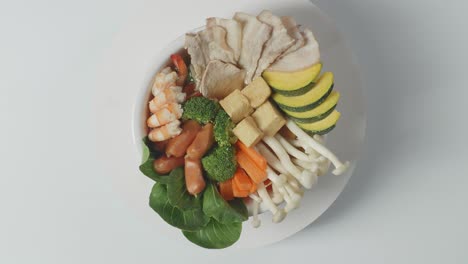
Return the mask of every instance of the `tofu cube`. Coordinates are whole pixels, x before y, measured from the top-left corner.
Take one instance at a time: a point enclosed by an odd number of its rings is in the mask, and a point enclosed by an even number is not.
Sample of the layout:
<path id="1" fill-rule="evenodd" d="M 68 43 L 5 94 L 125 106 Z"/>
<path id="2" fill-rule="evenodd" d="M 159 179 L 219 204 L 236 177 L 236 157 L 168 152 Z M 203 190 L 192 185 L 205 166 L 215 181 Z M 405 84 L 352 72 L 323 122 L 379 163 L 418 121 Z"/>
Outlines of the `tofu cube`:
<path id="1" fill-rule="evenodd" d="M 239 90 L 235 90 L 222 100 L 221 99 L 220 104 L 230 117 L 233 122 L 236 123 L 240 122 L 243 119 L 251 114 L 254 110 L 250 105 L 249 101 Z"/>
<path id="2" fill-rule="evenodd" d="M 267 83 L 266 82 L 262 77 L 257 77 L 246 87 L 242 90 L 242 94 L 247 97 L 249 101 L 251 106 L 254 108 L 256 108 L 263 104 L 270 96 L 271 94 L 271 90 Z"/>
<path id="3" fill-rule="evenodd" d="M 252 115 L 253 119 L 254 119 L 257 125 L 266 136 L 273 136 L 285 125 L 286 121 L 282 115 L 270 101 L 267 101 L 261 105 Z"/>
<path id="4" fill-rule="evenodd" d="M 233 129 L 233 133 L 238 137 L 238 139 L 248 147 L 250 147 L 256 145 L 263 137 L 263 133 L 257 126 L 253 118 L 249 116 L 244 119 Z"/>

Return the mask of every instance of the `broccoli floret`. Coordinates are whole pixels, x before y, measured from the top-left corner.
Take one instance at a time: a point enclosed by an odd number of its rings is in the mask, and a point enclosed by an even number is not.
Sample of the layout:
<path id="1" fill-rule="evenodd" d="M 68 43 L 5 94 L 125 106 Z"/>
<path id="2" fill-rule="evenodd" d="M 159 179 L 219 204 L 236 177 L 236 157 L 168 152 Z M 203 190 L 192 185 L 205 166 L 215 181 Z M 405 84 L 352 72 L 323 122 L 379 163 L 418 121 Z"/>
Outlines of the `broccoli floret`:
<path id="1" fill-rule="evenodd" d="M 185 120 L 194 120 L 201 124 L 205 124 L 209 122 L 213 121 L 219 109 L 219 104 L 214 101 L 204 97 L 194 97 L 185 102 L 183 108 L 183 114 L 182 118 Z"/>
<path id="2" fill-rule="evenodd" d="M 208 177 L 213 180 L 221 182 L 232 178 L 237 168 L 237 164 L 235 156 L 235 152 L 234 148 L 230 145 L 226 146 L 217 146 L 212 149 L 209 154 L 202 158 L 202 164 L 205 171 Z"/>
<path id="3" fill-rule="evenodd" d="M 223 110 L 221 109 L 217 114 L 214 121 L 214 136 L 217 143 L 221 146 L 227 146 L 233 144 L 237 141 L 237 137 L 233 134 L 232 129 L 234 128 L 234 124 L 227 113 Z"/>

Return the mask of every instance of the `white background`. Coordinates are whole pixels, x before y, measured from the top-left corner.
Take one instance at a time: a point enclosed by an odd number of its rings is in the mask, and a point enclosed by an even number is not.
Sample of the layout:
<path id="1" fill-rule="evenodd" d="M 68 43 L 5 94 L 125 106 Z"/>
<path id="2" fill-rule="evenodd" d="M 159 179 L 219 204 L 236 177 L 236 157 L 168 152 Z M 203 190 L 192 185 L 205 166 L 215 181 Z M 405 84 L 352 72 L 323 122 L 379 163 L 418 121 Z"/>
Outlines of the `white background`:
<path id="1" fill-rule="evenodd" d="M 198 25 L 206 16 L 229 13 L 227 8 L 246 6 L 249 1 L 153 1 L 93 0 L 71 1 L 2 1 L 0 5 L 0 263 L 200 263 L 260 263 L 311 262 L 328 263 L 468 263 L 468 221 L 468 153 L 467 83 L 468 55 L 468 5 L 466 1 L 404 0 L 387 1 L 379 0 L 320 0 L 315 3 L 332 17 L 348 39 L 358 58 L 364 76 L 368 106 L 367 140 L 364 153 L 346 189 L 333 206 L 318 220 L 300 233 L 279 243 L 261 249 L 236 251 L 206 251 L 170 238 L 153 238 L 147 222 L 130 213 L 127 203 L 115 193 L 108 180 L 113 176 L 100 174 L 96 152 L 95 111 L 99 104 L 94 97 L 100 60 L 128 19 L 144 9 L 153 8 L 163 23 L 154 27 L 174 27 L 173 33 L 160 38 L 174 39 L 190 25 Z"/>

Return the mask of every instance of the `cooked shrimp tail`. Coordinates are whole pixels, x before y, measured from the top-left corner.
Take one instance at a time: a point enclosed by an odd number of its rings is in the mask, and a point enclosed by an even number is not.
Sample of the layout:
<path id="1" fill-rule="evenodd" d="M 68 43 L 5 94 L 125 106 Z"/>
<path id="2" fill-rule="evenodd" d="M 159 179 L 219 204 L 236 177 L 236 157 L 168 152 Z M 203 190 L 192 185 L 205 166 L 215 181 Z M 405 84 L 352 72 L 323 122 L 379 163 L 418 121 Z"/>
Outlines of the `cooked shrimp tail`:
<path id="1" fill-rule="evenodd" d="M 181 122 L 179 120 L 175 120 L 161 127 L 151 130 L 148 136 L 149 139 L 154 142 L 164 141 L 174 137 L 178 135 L 182 132 L 182 128 L 181 130 L 180 125 Z"/>
<path id="2" fill-rule="evenodd" d="M 162 108 L 157 111 L 152 115 L 148 118 L 147 123 L 148 127 L 152 128 L 156 128 L 167 124 L 178 119 L 182 116 L 182 112 L 183 112 L 181 105 L 180 105 L 176 103 L 171 103 L 166 105 Z"/>
<path id="3" fill-rule="evenodd" d="M 170 67 L 166 67 L 160 72 L 156 75 L 152 90 L 153 95 L 157 95 L 160 91 L 170 87 L 175 86 L 178 79 L 178 74 L 174 71 L 172 71 Z"/>
<path id="4" fill-rule="evenodd" d="M 183 103 L 186 97 L 186 94 L 182 92 L 182 87 L 178 86 L 172 86 L 174 87 L 167 88 L 163 90 L 157 90 L 158 93 L 154 95 L 154 97 L 149 103 L 149 108 L 151 113 L 155 113 L 165 105 L 171 103 Z"/>

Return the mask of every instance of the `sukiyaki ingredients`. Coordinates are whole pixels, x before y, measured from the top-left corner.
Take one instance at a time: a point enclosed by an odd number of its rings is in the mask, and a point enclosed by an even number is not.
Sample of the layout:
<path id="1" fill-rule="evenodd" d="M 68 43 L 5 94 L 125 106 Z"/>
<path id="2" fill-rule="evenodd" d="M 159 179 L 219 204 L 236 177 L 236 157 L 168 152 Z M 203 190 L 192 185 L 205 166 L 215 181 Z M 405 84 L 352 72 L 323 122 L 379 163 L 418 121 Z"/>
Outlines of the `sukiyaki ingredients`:
<path id="1" fill-rule="evenodd" d="M 232 64 L 223 62 L 219 60 L 212 60 L 207 64 L 206 69 L 202 77 L 199 89 L 203 96 L 212 99 L 222 99 L 235 90 L 239 90 L 244 87 L 243 80 L 245 76 L 245 70 L 240 69 Z"/>
<path id="2" fill-rule="evenodd" d="M 231 146 L 216 146 L 205 156 L 202 159 L 202 164 L 208 178 L 220 182 L 225 181 L 233 177 L 237 167 L 237 164 L 235 156 L 235 149 Z"/>
<path id="3" fill-rule="evenodd" d="M 257 125 L 263 133 L 267 136 L 272 136 L 276 134 L 284 125 L 286 121 L 278 110 L 268 101 L 267 101 L 259 107 L 255 111 L 252 115 Z"/>
<path id="4" fill-rule="evenodd" d="M 295 71 L 309 67 L 319 62 L 320 58 L 319 46 L 311 30 L 305 28 L 303 34 L 305 41 L 305 45 L 298 49 L 280 58 L 273 64 L 267 69 L 270 71 Z"/>
<path id="5" fill-rule="evenodd" d="M 186 156 L 189 158 L 197 160 L 197 159 L 201 159 L 209 149 L 210 149 L 214 142 L 213 129 L 213 125 L 214 124 L 208 123 L 198 132 L 195 138 L 188 148 Z"/>
<path id="6" fill-rule="evenodd" d="M 200 125 L 195 120 L 189 120 L 183 124 L 182 133 L 176 137 L 170 139 L 166 148 L 166 155 L 170 157 L 173 156 L 177 157 L 181 157 L 185 156 L 187 149 L 193 141 L 197 135 L 199 130 L 201 129 Z"/>
<path id="7" fill-rule="evenodd" d="M 155 142 L 164 141 L 172 138 L 178 135 L 183 131 L 180 127 L 181 122 L 178 120 L 176 120 L 158 128 L 153 129 L 149 132 L 148 137 L 151 141 Z"/>
<path id="8" fill-rule="evenodd" d="M 192 195 L 197 195 L 204 190 L 204 189 L 206 185 L 205 181 L 203 177 L 203 173 L 201 163 L 199 159 L 197 159 L 185 158 L 185 179 L 187 191 Z"/>
<path id="9" fill-rule="evenodd" d="M 253 108 L 257 108 L 261 105 L 270 97 L 271 93 L 271 89 L 262 77 L 257 77 L 248 85 L 241 91 L 244 96 L 249 100 L 250 104 Z"/>
<path id="10" fill-rule="evenodd" d="M 156 172 L 160 174 L 167 174 L 176 168 L 184 165 L 184 158 L 182 157 L 173 157 L 161 156 L 161 157 L 155 160 L 154 161 L 153 165 Z"/>
<path id="11" fill-rule="evenodd" d="M 183 89 L 179 86 L 172 86 L 174 87 L 167 88 L 163 90 L 157 90 L 158 92 L 154 97 L 149 103 L 149 109 L 151 113 L 155 113 L 162 108 L 167 104 L 172 103 L 182 103 L 185 101 L 186 97 L 186 93 L 181 91 Z"/>
<path id="12" fill-rule="evenodd" d="M 321 155 L 325 157 L 332 162 L 335 167 L 335 170 L 333 170 L 333 174 L 338 175 L 342 174 L 349 166 L 349 162 L 342 163 L 331 151 L 310 136 L 299 127 L 292 120 L 288 120 L 286 124 L 287 126 L 304 144 L 309 146 L 319 153 Z"/>
<path id="13" fill-rule="evenodd" d="M 236 123 L 240 122 L 243 119 L 251 114 L 254 110 L 250 105 L 249 99 L 242 94 L 240 90 L 234 90 L 222 100 L 219 102 L 222 107 L 230 117 L 233 122 Z"/>
<path id="14" fill-rule="evenodd" d="M 234 124 L 227 113 L 222 109 L 220 109 L 215 118 L 214 123 L 214 138 L 218 145 L 223 146 L 228 146 L 233 144 L 237 141 L 237 137 L 235 136 L 233 132 Z"/>
<path id="15" fill-rule="evenodd" d="M 257 68 L 258 62 L 262 53 L 264 45 L 270 38 L 272 29 L 271 26 L 265 24 L 261 22 L 254 16 L 242 12 L 238 12 L 234 15 L 234 19 L 239 22 L 242 26 L 242 47 L 240 56 L 239 61 L 239 65 L 244 69 L 246 69 L 245 82 L 248 85 L 252 80 Z"/>
<path id="16" fill-rule="evenodd" d="M 226 41 L 229 46 L 232 50 L 234 55 L 234 58 L 236 62 L 238 61 L 240 56 L 242 44 L 242 28 L 240 24 L 236 21 L 232 19 L 216 18 L 213 17 L 206 20 L 206 27 L 220 26 L 226 30 Z"/>
<path id="17" fill-rule="evenodd" d="M 245 152 L 240 150 L 238 150 L 236 154 L 236 159 L 239 166 L 239 167 L 243 169 L 252 180 L 253 182 L 257 184 L 265 181 L 267 177 L 267 169 L 265 168 L 261 168 L 262 165 L 263 167 L 263 160 L 261 160 L 251 159 L 249 155 Z"/>
<path id="18" fill-rule="evenodd" d="M 205 60 L 208 61 L 218 60 L 227 63 L 235 64 L 236 62 L 233 51 L 228 45 L 226 41 L 226 31 L 223 27 L 219 26 L 213 26 L 207 28 L 203 30 L 198 33 L 201 41 L 201 47 L 203 52 L 205 56 Z"/>
<path id="19" fill-rule="evenodd" d="M 167 124 L 173 121 L 180 119 L 182 115 L 183 111 L 181 105 L 177 103 L 169 103 L 164 106 L 158 110 L 148 118 L 147 122 L 147 126 L 150 128 L 156 128 Z"/>
<path id="20" fill-rule="evenodd" d="M 177 87 L 178 86 L 182 86 L 184 85 L 188 75 L 188 69 L 186 64 L 183 59 L 181 55 L 177 54 L 174 54 L 170 57 L 176 69 L 178 74 L 178 78 L 176 82 Z"/>
<path id="21" fill-rule="evenodd" d="M 300 31 L 299 26 L 293 18 L 289 16 L 284 16 L 280 18 L 282 22 L 287 31 L 288 35 L 292 38 L 295 39 L 295 43 L 286 50 L 282 55 L 283 56 L 295 51 L 303 46 L 305 42 L 304 38 Z"/>
<path id="22" fill-rule="evenodd" d="M 213 121 L 219 109 L 219 105 L 214 101 L 204 97 L 193 97 L 184 104 L 183 107 L 184 113 L 183 111 L 182 119 L 187 120 L 194 120 L 201 124 L 205 124 L 209 122 Z"/>
<path id="23" fill-rule="evenodd" d="M 157 74 L 156 74 L 152 89 L 152 94 L 154 95 L 158 94 L 158 93 L 163 90 L 177 85 L 176 84 L 178 77 L 177 73 L 170 68 L 171 67 L 166 67 L 161 71 Z"/>
<path id="24" fill-rule="evenodd" d="M 185 47 L 190 55 L 191 59 L 190 70 L 191 76 L 194 80 L 198 87 L 200 83 L 207 64 L 210 61 L 206 61 L 205 56 L 203 53 L 201 40 L 198 34 L 188 33 L 185 37 Z"/>
<path id="25" fill-rule="evenodd" d="M 282 54 L 290 47 L 294 44 L 295 40 L 289 36 L 287 31 L 282 22 L 280 18 L 274 15 L 268 10 L 264 10 L 257 16 L 258 20 L 272 27 L 272 33 L 270 39 L 266 42 L 256 70 L 255 77 L 261 76 L 262 72 L 266 69 Z"/>
<path id="26" fill-rule="evenodd" d="M 246 146 L 251 147 L 257 144 L 263 137 L 263 133 L 257 126 L 253 118 L 249 116 L 248 116 L 238 124 L 237 125 L 233 130 L 234 135 L 236 135 L 239 140 L 243 142 Z"/>

